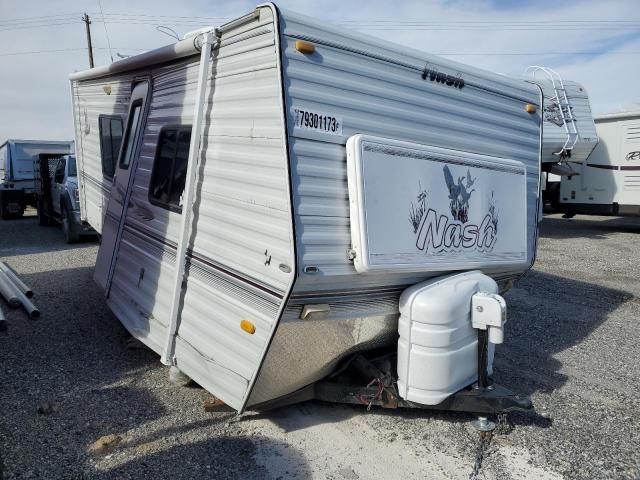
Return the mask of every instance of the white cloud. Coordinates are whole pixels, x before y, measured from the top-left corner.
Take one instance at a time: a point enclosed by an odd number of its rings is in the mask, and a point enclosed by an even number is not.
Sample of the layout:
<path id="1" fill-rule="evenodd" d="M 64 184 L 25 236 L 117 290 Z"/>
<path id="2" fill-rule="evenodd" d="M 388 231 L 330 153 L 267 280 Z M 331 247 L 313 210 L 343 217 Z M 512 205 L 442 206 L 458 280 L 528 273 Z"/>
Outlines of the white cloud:
<path id="1" fill-rule="evenodd" d="M 476 55 L 485 53 L 570 52 L 589 52 L 605 50 L 640 52 L 640 36 L 637 30 L 568 29 L 522 30 L 480 29 L 438 30 L 404 30 L 400 27 L 393 30 L 363 30 L 380 38 L 414 47 L 429 53 L 446 54 L 462 53 L 475 55 L 451 55 L 452 59 L 490 70 L 518 77 L 529 64 L 544 64 L 556 68 L 564 77 L 579 81 L 587 87 L 595 113 L 604 113 L 640 102 L 634 80 L 640 77 L 640 55 L 539 55 L 527 56 Z M 513 26 L 513 22 L 556 22 L 560 20 L 640 20 L 640 7 L 637 1 L 600 2 L 595 0 L 576 2 L 530 2 L 522 6 L 503 7 L 504 2 L 458 0 L 402 1 L 373 0 L 367 3 L 344 0 L 327 0 L 320 2 L 303 0 L 279 2 L 280 6 L 328 21 L 374 20 L 441 22 L 496 22 L 497 27 Z M 18 137 L 60 139 L 72 137 L 72 127 L 67 76 L 70 72 L 87 68 L 87 52 L 82 50 L 53 53 L 0 57 L 0 139 Z M 80 48 L 85 46 L 84 24 L 79 20 L 83 11 L 98 14 L 97 0 L 78 0 L 58 1 L 32 0 L 25 9 L 25 2 L 3 1 L 0 5 L 0 54 L 12 52 Z M 166 23 L 193 21 L 192 25 L 174 26 L 180 35 L 201 25 L 222 23 L 219 17 L 233 18 L 251 10 L 256 4 L 248 1 L 183 0 L 179 3 L 162 0 L 144 0 L 133 3 L 128 0 L 101 0 L 105 13 L 154 16 L 167 15 Z M 132 49 L 154 48 L 170 42 L 170 38 L 156 31 L 154 25 L 108 23 L 108 29 L 114 53 L 130 54 Z M 7 19 L 37 16 L 41 17 L 74 13 L 75 23 L 41 28 L 5 30 Z M 96 65 L 110 62 L 104 27 L 97 21 L 91 24 Z M 12 23 L 14 27 L 27 25 Z"/>

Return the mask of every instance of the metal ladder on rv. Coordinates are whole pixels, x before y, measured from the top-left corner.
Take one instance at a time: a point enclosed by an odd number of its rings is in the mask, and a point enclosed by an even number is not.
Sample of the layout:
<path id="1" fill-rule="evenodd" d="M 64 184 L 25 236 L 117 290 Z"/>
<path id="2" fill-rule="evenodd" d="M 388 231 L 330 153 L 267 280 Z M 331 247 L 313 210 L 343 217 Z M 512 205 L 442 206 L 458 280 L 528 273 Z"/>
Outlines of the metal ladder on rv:
<path id="1" fill-rule="evenodd" d="M 558 106 L 560 115 L 562 119 L 567 138 L 562 149 L 554 154 L 563 158 L 569 155 L 575 146 L 579 138 L 579 133 L 576 126 L 576 120 L 573 114 L 570 102 L 569 101 L 563 79 L 556 71 L 548 67 L 540 66 L 530 66 L 525 70 L 525 75 L 529 74 L 534 82 L 538 72 L 542 72 L 550 81 L 555 93 L 551 100 L 556 102 Z"/>

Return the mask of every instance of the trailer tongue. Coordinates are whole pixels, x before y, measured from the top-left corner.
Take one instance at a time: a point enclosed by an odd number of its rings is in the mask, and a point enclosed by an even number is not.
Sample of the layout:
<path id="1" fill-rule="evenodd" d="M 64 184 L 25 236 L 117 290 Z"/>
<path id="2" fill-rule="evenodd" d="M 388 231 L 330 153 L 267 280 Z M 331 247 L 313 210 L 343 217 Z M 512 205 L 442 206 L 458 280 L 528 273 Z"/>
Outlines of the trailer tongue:
<path id="1" fill-rule="evenodd" d="M 400 297 L 399 337 L 397 353 L 369 356 L 359 353 L 352 356 L 328 378 L 283 398 L 254 407 L 258 409 L 274 407 L 311 399 L 340 403 L 364 404 L 368 407 L 435 409 L 475 413 L 479 415 L 500 414 L 516 410 L 529 410 L 533 408 L 531 400 L 493 382 L 491 375 L 495 344 L 503 343 L 506 318 L 506 303 L 498 293 L 498 286 L 494 280 L 478 271 L 472 271 L 439 277 L 409 288 Z M 481 429 L 491 424 L 482 423 Z"/>

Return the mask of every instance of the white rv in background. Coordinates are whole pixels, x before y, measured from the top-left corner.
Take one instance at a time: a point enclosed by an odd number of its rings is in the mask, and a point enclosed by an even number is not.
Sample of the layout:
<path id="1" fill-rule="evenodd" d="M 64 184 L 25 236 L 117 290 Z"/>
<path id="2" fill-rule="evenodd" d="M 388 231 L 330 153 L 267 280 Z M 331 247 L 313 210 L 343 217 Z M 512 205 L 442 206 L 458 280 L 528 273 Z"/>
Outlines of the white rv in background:
<path id="1" fill-rule="evenodd" d="M 586 162 L 570 161 L 574 174 L 562 176 L 558 198 L 559 210 L 570 216 L 577 214 L 612 215 L 640 215 L 640 111 L 633 111 L 600 116 L 595 119 L 596 128 L 600 142 Z"/>
<path id="2" fill-rule="evenodd" d="M 558 210 L 560 183 L 563 175 L 574 173 L 570 163 L 586 161 L 592 153 L 598 142 L 598 138 L 587 92 L 582 85 L 574 81 L 563 79 L 558 72 L 548 67 L 532 66 L 526 69 L 524 79 L 540 86 L 544 96 L 543 117 L 543 131 L 541 189 L 543 205 L 549 203 L 554 209 Z"/>
<path id="3" fill-rule="evenodd" d="M 502 387 L 488 388 L 494 344 L 502 342 L 506 306 L 499 295 L 532 266 L 536 256 L 544 100 L 538 86 L 352 32 L 266 4 L 223 26 L 197 31 L 174 44 L 71 76 L 82 216 L 103 234 L 94 275 L 112 311 L 133 335 L 230 406 L 240 411 L 310 398 L 390 406 L 434 407 L 490 413 L 531 406 Z M 566 136 L 550 139 L 556 152 L 566 147 Z"/>

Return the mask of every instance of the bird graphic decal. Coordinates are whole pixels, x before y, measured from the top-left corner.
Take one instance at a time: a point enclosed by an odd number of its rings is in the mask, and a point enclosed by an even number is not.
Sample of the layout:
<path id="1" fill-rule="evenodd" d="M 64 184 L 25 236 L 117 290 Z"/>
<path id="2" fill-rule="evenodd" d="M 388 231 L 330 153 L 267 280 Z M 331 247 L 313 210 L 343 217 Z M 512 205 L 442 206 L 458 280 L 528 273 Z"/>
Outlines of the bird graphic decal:
<path id="1" fill-rule="evenodd" d="M 449 191 L 450 208 L 453 218 L 465 224 L 468 220 L 468 215 L 469 203 L 471 196 L 475 189 L 470 189 L 478 178 L 471 178 L 470 170 L 467 168 L 466 180 L 464 176 L 458 178 L 456 183 L 450 170 L 448 165 L 444 165 L 443 170 L 446 184 Z"/>

